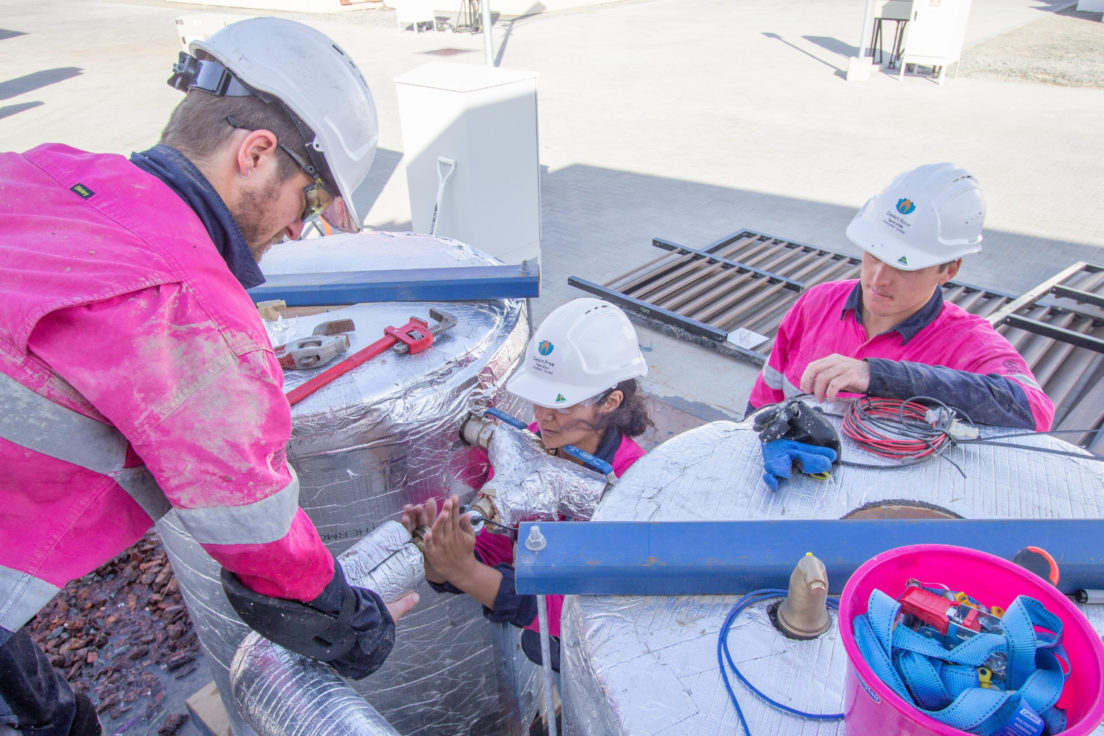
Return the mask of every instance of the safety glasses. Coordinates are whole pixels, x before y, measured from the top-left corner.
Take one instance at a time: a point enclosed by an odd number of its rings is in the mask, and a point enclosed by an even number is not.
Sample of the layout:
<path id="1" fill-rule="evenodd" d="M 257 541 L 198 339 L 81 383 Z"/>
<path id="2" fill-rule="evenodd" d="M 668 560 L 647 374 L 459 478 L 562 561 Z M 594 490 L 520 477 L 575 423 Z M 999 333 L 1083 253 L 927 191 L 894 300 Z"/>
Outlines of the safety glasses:
<path id="1" fill-rule="evenodd" d="M 320 218 L 333 228 L 342 232 L 353 233 L 359 232 L 359 226 L 353 219 L 342 198 L 334 196 L 327 187 L 318 168 L 290 148 L 277 141 L 278 148 L 291 158 L 313 181 L 303 188 L 304 206 L 299 218 L 304 223 Z M 240 124 L 231 116 L 226 116 L 226 122 L 233 128 L 248 130 L 257 130 Z"/>

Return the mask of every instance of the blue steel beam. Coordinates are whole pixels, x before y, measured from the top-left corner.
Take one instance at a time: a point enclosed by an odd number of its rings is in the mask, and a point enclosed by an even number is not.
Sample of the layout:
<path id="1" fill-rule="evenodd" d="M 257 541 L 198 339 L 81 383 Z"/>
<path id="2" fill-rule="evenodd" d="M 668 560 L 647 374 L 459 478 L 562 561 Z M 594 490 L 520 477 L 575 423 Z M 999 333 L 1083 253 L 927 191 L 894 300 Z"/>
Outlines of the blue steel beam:
<path id="1" fill-rule="evenodd" d="M 866 560 L 889 549 L 912 544 L 950 544 L 984 551 L 1009 560 L 1024 546 L 1037 546 L 1047 550 L 1060 566 L 1060 590 L 1104 589 L 1104 549 L 1097 546 L 1104 535 L 1104 520 L 789 520 L 785 521 L 522 523 L 515 561 L 518 594 L 600 594 L 604 595 L 735 594 L 763 588 L 786 588 L 794 566 L 806 552 L 812 552 L 826 564 L 832 593 L 839 593 L 847 579 Z M 526 542 L 532 526 L 539 526 L 547 545 L 540 552 L 527 549 Z"/>
<path id="2" fill-rule="evenodd" d="M 461 301 L 535 297 L 539 295 L 539 269 L 522 265 L 486 266 L 300 274 L 280 274 L 267 276 L 266 283 L 248 290 L 254 302 L 282 299 L 290 306 L 311 306 L 390 301 Z"/>

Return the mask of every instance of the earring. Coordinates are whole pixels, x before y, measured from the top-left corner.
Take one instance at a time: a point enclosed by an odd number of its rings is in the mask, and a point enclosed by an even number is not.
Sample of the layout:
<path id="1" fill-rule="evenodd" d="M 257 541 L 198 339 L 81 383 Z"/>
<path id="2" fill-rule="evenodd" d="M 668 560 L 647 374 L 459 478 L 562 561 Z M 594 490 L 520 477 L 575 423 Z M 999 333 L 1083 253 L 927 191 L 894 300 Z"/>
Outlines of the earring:
<path id="1" fill-rule="evenodd" d="M 251 174 L 253 173 L 253 169 L 248 169 L 245 173 L 239 172 L 239 176 L 243 179 L 247 179 L 250 178 Z"/>

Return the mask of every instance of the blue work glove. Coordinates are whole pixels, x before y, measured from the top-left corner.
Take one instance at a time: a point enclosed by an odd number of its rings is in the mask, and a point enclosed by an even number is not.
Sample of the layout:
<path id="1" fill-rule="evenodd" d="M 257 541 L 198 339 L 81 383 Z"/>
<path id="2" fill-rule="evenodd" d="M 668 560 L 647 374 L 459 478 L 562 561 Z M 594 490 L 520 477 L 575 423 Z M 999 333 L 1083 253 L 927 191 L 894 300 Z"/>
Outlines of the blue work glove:
<path id="1" fill-rule="evenodd" d="M 799 471 L 811 475 L 828 472 L 837 458 L 837 452 L 832 448 L 809 444 L 787 439 L 778 439 L 761 444 L 765 471 L 762 479 L 772 491 L 779 491 L 779 480 L 790 479 L 792 466 L 797 462 Z"/>

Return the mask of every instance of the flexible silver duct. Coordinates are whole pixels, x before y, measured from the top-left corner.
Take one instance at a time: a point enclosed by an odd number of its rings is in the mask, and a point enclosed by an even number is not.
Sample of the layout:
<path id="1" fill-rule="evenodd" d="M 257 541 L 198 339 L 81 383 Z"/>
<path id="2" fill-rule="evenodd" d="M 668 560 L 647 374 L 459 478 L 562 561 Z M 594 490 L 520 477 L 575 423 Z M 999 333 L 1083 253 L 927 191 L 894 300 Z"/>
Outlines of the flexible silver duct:
<path id="1" fill-rule="evenodd" d="M 387 351 L 303 400 L 292 409 L 293 431 L 287 454 L 300 479 L 300 504 L 311 518 L 328 548 L 339 555 L 382 523 L 397 520 L 403 505 L 456 494 L 468 500 L 486 473 L 485 454 L 459 441 L 459 427 L 467 415 L 493 404 L 512 412 L 515 405 L 501 386 L 524 352 L 528 334 L 525 304 L 520 300 L 362 304 L 322 314 L 283 319 L 269 326 L 274 343 L 309 335 L 320 322 L 346 318 L 355 321 L 351 352 L 381 339 L 385 327 L 401 327 L 414 315 L 426 318 L 431 307 L 452 313 L 457 325 L 424 352 L 408 356 Z M 421 604 L 398 623 L 396 646 L 382 669 L 353 686 L 403 736 L 430 735 L 522 733 L 522 710 L 507 662 L 515 653 L 498 629 L 484 621 L 478 604 L 465 596 L 438 595 L 420 581 Z M 335 236 L 275 247 L 262 264 L 267 274 L 488 265 L 494 261 L 455 241 L 409 234 L 364 233 Z M 230 663 L 249 630 L 235 615 L 222 593 L 218 566 L 170 516 L 158 525 L 236 736 L 255 733 L 233 704 Z M 291 389 L 320 370 L 285 373 L 285 389 Z"/>
<path id="2" fill-rule="evenodd" d="M 963 470 L 965 477 L 948 461 L 937 457 L 907 468 L 839 466 L 825 482 L 798 473 L 775 493 L 761 481 L 762 465 L 759 438 L 748 423 L 714 422 L 674 437 L 635 463 L 607 495 L 593 519 L 605 521 L 706 521 L 756 519 L 835 519 L 871 502 L 914 500 L 935 505 L 968 518 L 1099 518 L 1104 516 L 1104 464 L 1092 460 L 989 445 L 963 445 L 948 455 Z M 660 597 L 630 596 L 568 596 L 563 611 L 561 653 L 564 727 L 567 734 L 598 736 L 648 733 L 662 735 L 737 733 L 741 729 L 720 677 L 716 651 L 718 631 L 737 596 L 682 596 Z M 804 642 L 782 637 L 770 621 L 767 603 L 750 606 L 734 624 L 727 643 L 744 676 L 773 698 L 806 712 L 831 713 L 841 711 L 846 660 L 835 624 L 824 635 Z M 823 736 L 843 733 L 843 723 L 807 720 L 778 713 L 737 682 L 733 683 L 752 732 L 788 736 Z M 1009 440 L 1026 446 L 1077 451 L 1072 446 L 1046 435 Z M 888 464 L 844 439 L 844 459 L 874 466 Z M 1104 608 L 1090 605 L 1085 611 L 1097 630 L 1104 630 Z M 815 555 L 831 554 L 831 550 L 810 549 Z M 1007 431 L 985 428 L 986 435 Z"/>
<path id="3" fill-rule="evenodd" d="M 288 651 L 253 632 L 246 637 L 233 659 L 230 674 L 234 699 L 239 711 L 260 736 L 346 736 L 353 733 L 368 736 L 398 736 L 398 732 L 358 693 L 328 666 Z M 398 522 L 387 521 L 338 557 L 350 583 L 376 591 L 388 603 L 416 588 L 424 573 L 422 556 L 410 542 L 410 536 Z"/>

